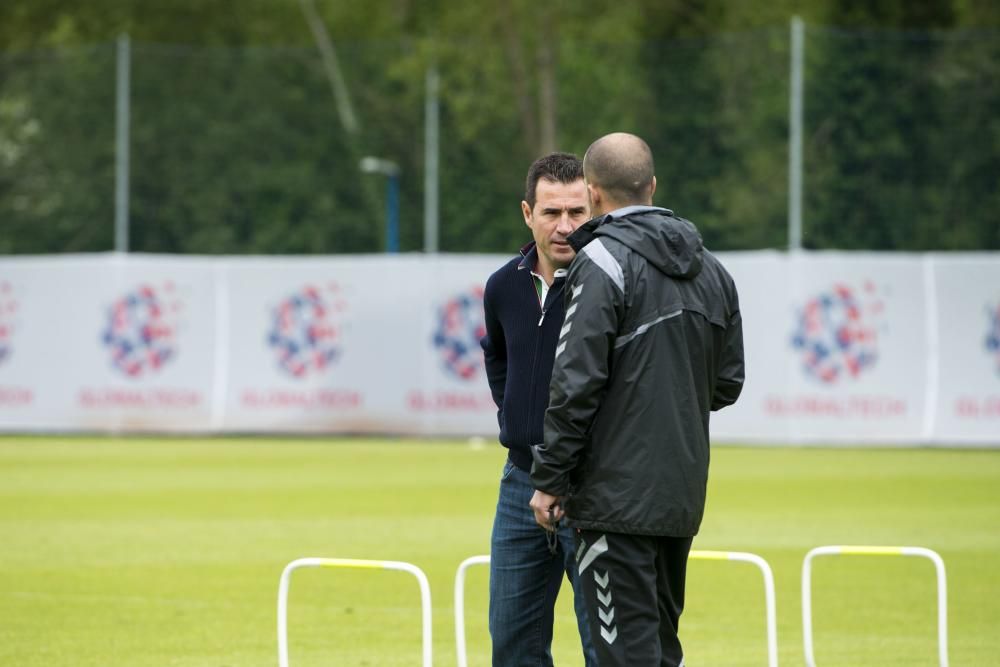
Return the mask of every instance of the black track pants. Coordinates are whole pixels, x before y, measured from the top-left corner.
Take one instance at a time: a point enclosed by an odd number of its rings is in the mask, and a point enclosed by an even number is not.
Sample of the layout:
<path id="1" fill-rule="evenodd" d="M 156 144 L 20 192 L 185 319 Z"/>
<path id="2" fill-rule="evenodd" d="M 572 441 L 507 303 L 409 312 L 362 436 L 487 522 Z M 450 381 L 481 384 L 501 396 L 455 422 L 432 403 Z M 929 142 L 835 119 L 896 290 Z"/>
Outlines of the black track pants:
<path id="1" fill-rule="evenodd" d="M 587 607 L 592 639 L 600 667 L 682 667 L 683 653 L 677 634 L 679 618 L 683 610 L 687 561 L 693 538 L 681 538 L 633 535 L 584 530 L 576 530 L 576 560 Z"/>

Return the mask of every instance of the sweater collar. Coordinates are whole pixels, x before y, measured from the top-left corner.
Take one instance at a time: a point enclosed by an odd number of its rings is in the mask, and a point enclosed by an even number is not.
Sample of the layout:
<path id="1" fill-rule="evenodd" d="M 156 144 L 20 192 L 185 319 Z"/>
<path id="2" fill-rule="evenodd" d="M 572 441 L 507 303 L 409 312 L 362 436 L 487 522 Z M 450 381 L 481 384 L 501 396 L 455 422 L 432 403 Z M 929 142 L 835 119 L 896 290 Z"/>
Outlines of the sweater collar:
<path id="1" fill-rule="evenodd" d="M 532 241 L 522 247 L 519 251 L 522 257 L 521 261 L 518 265 L 518 270 L 526 269 L 530 271 L 534 271 L 537 264 L 537 252 L 536 243 Z"/>
<path id="2" fill-rule="evenodd" d="M 527 270 L 534 275 L 538 275 L 536 271 L 538 257 L 536 243 L 533 241 L 522 247 L 519 251 L 522 256 L 522 258 L 518 265 L 518 270 Z M 553 280 L 553 284 L 560 280 L 565 278 L 568 272 L 567 268 L 559 268 L 554 271 Z"/>

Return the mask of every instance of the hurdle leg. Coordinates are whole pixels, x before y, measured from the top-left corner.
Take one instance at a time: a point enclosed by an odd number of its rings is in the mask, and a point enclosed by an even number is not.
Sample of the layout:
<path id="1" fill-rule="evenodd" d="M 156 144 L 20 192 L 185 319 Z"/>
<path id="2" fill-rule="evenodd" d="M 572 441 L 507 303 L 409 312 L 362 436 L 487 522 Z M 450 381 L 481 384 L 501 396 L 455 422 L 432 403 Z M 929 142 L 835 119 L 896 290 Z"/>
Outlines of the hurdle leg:
<path id="1" fill-rule="evenodd" d="M 456 643 L 457 663 L 459 667 L 467 667 L 467 656 L 465 626 L 464 595 L 466 572 L 470 566 L 479 565 L 488 565 L 490 561 L 490 555 L 479 555 L 466 558 L 459 566 L 455 576 L 454 599 Z"/>
<path id="2" fill-rule="evenodd" d="M 723 560 L 745 562 L 755 565 L 761 572 L 763 576 L 765 593 L 768 658 L 769 667 L 778 667 L 775 590 L 773 573 L 767 561 L 755 554 L 744 552 L 710 551 L 705 550 L 692 550 L 688 558 L 703 560 Z"/>

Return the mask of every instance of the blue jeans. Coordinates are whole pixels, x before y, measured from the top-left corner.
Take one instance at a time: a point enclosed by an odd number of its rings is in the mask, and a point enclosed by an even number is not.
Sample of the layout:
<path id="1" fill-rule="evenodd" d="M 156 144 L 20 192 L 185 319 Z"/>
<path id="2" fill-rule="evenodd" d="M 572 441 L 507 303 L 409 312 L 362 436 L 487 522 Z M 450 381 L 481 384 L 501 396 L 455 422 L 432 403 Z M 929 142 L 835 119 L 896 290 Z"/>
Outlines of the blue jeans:
<path id="1" fill-rule="evenodd" d="M 552 667 L 551 645 L 553 632 L 554 606 L 565 572 L 574 588 L 574 604 L 586 667 L 596 667 L 596 656 L 591 641 L 584 597 L 581 591 L 574 561 L 574 539 L 571 530 L 564 525 L 560 527 L 554 555 L 550 550 L 546 531 L 537 524 L 529 503 L 534 490 L 528 473 L 516 467 L 508 460 L 503 470 L 491 542 L 489 624 L 493 648 L 493 667 Z"/>

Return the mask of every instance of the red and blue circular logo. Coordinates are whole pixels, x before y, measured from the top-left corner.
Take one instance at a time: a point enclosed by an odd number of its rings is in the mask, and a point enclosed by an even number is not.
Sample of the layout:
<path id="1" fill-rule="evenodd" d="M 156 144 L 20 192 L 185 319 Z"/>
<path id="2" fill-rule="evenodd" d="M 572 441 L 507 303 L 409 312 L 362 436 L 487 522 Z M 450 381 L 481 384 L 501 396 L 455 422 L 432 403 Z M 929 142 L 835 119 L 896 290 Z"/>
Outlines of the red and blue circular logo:
<path id="1" fill-rule="evenodd" d="M 479 341 L 485 336 L 485 321 L 483 301 L 484 290 L 480 285 L 469 290 L 456 295 L 448 300 L 438 309 L 437 326 L 433 336 L 433 345 L 437 349 L 444 368 L 448 374 L 465 381 L 470 381 L 476 378 L 485 366 Z"/>
<path id="2" fill-rule="evenodd" d="M 791 341 L 792 347 L 800 352 L 803 369 L 808 376 L 827 384 L 833 384 L 843 378 L 857 378 L 875 365 L 878 359 L 878 332 L 881 326 L 884 307 L 872 282 L 866 282 L 860 290 L 843 284 L 834 285 L 829 291 L 818 294 L 807 301 L 798 314 L 795 329 Z"/>
<path id="3" fill-rule="evenodd" d="M 331 284 L 325 289 L 308 285 L 284 299 L 273 311 L 271 325 L 267 338 L 268 345 L 276 352 L 279 367 L 293 378 L 304 378 L 310 374 L 326 371 L 341 355 L 342 328 L 338 323 L 337 316 L 347 308 L 336 284 Z"/>
<path id="4" fill-rule="evenodd" d="M 121 297 L 109 308 L 106 326 L 102 333 L 101 340 L 110 353 L 114 368 L 129 378 L 138 378 L 147 373 L 157 372 L 177 355 L 177 319 L 181 306 L 176 298 L 174 285 L 168 282 L 158 289 L 146 283 Z"/>
<path id="5" fill-rule="evenodd" d="M 1000 374 L 1000 302 L 998 302 L 995 307 L 988 307 L 987 312 L 990 324 L 984 343 L 987 351 L 993 356 L 996 363 L 996 370 Z"/>
<path id="6" fill-rule="evenodd" d="M 12 355 L 12 342 L 14 330 L 14 318 L 18 306 L 13 293 L 13 289 L 9 282 L 4 281 L 0 283 L 0 364 L 2 364 Z"/>

